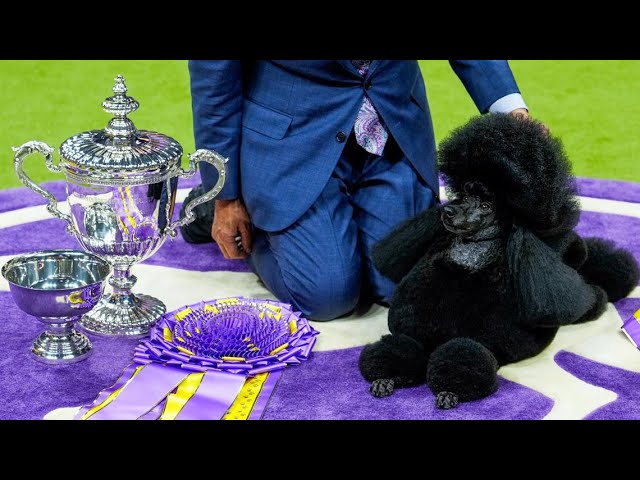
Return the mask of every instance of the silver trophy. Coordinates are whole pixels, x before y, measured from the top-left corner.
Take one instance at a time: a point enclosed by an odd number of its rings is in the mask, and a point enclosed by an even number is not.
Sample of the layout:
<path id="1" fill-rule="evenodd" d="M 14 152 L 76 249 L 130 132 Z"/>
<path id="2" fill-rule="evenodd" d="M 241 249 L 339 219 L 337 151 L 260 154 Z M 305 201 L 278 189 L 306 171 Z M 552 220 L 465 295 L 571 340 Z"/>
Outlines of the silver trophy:
<path id="1" fill-rule="evenodd" d="M 194 221 L 193 208 L 214 198 L 222 189 L 226 176 L 225 164 L 227 160 L 214 151 L 201 149 L 189 155 L 189 170 L 181 169 L 182 147 L 176 140 L 160 133 L 137 129 L 127 115 L 140 107 L 135 99 L 126 95 L 127 89 L 121 74 L 115 80 L 114 94 L 102 103 L 103 109 L 113 116 L 104 130 L 93 130 L 74 135 L 63 142 L 59 150 L 61 159 L 58 165 L 54 165 L 52 156 L 55 149 L 42 142 L 31 141 L 13 149 L 16 173 L 24 184 L 47 199 L 49 213 L 68 222 L 67 230 L 76 237 L 84 249 L 101 257 L 112 265 L 114 274 L 108 279 L 114 293 L 105 294 L 98 305 L 81 319 L 80 327 L 95 334 L 138 336 L 146 335 L 157 320 L 167 309 L 158 298 L 131 292 L 137 278 L 129 271 L 133 265 L 150 257 L 162 246 L 167 236 L 175 237 L 177 228 Z M 178 177 L 192 177 L 197 171 L 199 162 L 207 162 L 217 169 L 219 178 L 215 186 L 205 194 L 194 199 L 186 205 L 184 219 L 172 222 Z M 67 202 L 70 209 L 70 216 L 60 211 L 54 196 L 33 182 L 23 171 L 24 158 L 31 153 L 39 153 L 44 156 L 47 168 L 53 172 L 63 172 L 66 177 Z"/>
<path id="2" fill-rule="evenodd" d="M 23 255 L 13 258 L 2 267 L 1 272 L 9 284 L 11 293 L 18 307 L 26 313 L 46 324 L 46 330 L 37 337 L 32 346 L 31 353 L 36 360 L 52 364 L 65 364 L 79 361 L 88 357 L 92 351 L 92 344 L 86 336 L 73 328 L 80 316 L 90 311 L 102 297 L 105 281 L 111 270 L 107 262 L 87 252 L 70 250 L 48 250 Z"/>

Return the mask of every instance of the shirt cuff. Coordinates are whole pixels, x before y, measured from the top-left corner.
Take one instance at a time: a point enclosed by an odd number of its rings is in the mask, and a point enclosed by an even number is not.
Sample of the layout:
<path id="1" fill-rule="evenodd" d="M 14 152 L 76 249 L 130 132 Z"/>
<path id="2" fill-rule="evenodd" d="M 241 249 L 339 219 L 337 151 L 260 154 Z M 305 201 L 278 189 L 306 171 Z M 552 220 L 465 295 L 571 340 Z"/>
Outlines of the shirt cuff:
<path id="1" fill-rule="evenodd" d="M 516 109 L 521 108 L 528 109 L 520 93 L 512 93 L 514 94 L 509 94 L 495 101 L 489 108 L 489 113 L 508 113 Z"/>

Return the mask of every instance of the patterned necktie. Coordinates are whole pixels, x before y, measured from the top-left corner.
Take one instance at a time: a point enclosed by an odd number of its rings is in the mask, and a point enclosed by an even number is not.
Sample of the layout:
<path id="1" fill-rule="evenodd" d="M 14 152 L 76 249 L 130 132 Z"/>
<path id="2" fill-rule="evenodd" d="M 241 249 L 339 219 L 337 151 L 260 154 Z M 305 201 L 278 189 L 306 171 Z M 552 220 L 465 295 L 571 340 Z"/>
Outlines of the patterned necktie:
<path id="1" fill-rule="evenodd" d="M 357 143 L 363 147 L 366 151 L 377 155 L 381 155 L 388 137 L 388 133 L 368 96 L 365 95 L 364 101 L 361 107 L 355 122 L 354 129 Z M 371 60 L 352 60 L 352 64 L 356 67 L 362 76 L 366 75 L 370 66 Z"/>

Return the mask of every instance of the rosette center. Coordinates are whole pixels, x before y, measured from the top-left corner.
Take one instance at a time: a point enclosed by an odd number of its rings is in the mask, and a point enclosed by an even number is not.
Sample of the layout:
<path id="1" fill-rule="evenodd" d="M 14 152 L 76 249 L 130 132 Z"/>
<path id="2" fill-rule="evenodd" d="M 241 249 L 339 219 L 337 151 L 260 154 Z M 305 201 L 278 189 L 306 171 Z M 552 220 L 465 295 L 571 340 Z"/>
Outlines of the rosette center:
<path id="1" fill-rule="evenodd" d="M 182 320 L 175 323 L 172 334 L 175 343 L 199 356 L 220 359 L 229 357 L 247 359 L 271 354 L 287 342 L 290 332 L 288 324 L 275 312 L 266 307 L 257 309 L 248 305 L 226 305 L 207 308 L 190 312 Z"/>

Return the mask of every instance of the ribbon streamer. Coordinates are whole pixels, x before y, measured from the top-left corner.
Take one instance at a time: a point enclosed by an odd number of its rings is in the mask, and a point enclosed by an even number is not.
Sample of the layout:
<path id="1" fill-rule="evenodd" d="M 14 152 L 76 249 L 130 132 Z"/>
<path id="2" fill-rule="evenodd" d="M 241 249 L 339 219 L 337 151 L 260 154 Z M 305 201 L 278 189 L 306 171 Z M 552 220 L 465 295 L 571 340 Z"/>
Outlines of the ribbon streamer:
<path id="1" fill-rule="evenodd" d="M 186 306 L 164 315 L 152 330 L 149 339 L 143 340 L 135 347 L 134 363 L 128 366 L 115 384 L 101 392 L 92 404 L 82 408 L 75 418 L 85 420 L 121 419 L 168 420 L 223 419 L 259 419 L 262 414 L 284 368 L 291 365 L 297 365 L 308 358 L 316 340 L 317 331 L 288 304 L 273 301 L 240 297 L 230 297 Z"/>
<path id="2" fill-rule="evenodd" d="M 640 348 L 640 309 L 625 322 L 621 328 L 625 334 L 634 345 L 638 348 Z"/>

